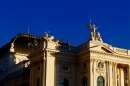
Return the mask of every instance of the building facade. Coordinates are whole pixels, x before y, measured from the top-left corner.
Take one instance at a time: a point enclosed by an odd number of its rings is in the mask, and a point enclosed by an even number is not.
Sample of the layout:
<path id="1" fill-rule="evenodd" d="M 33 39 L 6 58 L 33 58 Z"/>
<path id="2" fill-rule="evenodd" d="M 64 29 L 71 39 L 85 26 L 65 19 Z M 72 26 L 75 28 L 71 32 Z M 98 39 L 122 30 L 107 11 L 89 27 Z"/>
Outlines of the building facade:
<path id="1" fill-rule="evenodd" d="M 1 56 L 0 60 L 1 68 L 1 73 L 4 71 L 8 70 L 8 73 L 4 75 L 0 75 L 1 77 L 0 82 L 1 80 L 2 85 L 3 86 L 10 86 L 8 83 L 12 83 L 17 80 L 18 82 L 18 79 L 14 79 L 14 81 L 10 81 L 8 80 L 2 81 L 3 80 L 10 74 L 9 69 L 11 67 L 14 65 L 18 65 L 23 62 L 24 66 L 21 67 L 21 69 L 28 68 L 29 72 L 25 76 L 28 81 L 23 80 L 20 84 L 11 85 L 14 86 L 26 86 L 21 84 L 26 83 L 26 85 L 33 86 L 130 86 L 130 50 L 129 50 L 118 48 L 103 42 L 99 32 L 96 32 L 97 27 L 94 26 L 96 25 L 87 24 L 87 25 L 90 30 L 90 37 L 88 41 L 76 47 L 75 47 L 69 43 L 70 42 L 65 43 L 62 41 L 54 38 L 54 36 L 49 36 L 49 33 L 45 32 L 44 37 L 35 36 L 28 34 L 20 34 L 13 39 L 10 43 L 11 46 L 6 48 L 8 49 L 10 53 L 4 52 Z M 4 59 L 6 61 L 7 58 L 7 61 L 6 65 L 8 65 L 7 68 L 3 67 L 4 63 Z M 26 72 L 22 72 L 23 75 Z M 3 49 L 5 48 L 1 48 L 1 50 Z"/>

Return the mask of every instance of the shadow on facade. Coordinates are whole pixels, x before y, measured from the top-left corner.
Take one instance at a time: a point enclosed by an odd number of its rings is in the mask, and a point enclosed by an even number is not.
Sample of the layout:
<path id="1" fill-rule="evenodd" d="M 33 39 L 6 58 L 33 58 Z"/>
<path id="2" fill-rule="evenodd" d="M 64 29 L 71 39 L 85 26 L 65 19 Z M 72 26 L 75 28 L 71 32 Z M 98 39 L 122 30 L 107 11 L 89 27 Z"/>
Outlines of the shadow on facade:
<path id="1" fill-rule="evenodd" d="M 2 78 L 0 81 L 0 86 L 29 86 L 30 72 L 30 66 L 29 64 L 26 68 L 25 65 L 25 63 L 29 61 L 22 61 L 24 62 L 20 62 L 20 63 L 13 66 L 7 69 L 0 72 L 0 75 L 6 75 L 3 77 Z"/>

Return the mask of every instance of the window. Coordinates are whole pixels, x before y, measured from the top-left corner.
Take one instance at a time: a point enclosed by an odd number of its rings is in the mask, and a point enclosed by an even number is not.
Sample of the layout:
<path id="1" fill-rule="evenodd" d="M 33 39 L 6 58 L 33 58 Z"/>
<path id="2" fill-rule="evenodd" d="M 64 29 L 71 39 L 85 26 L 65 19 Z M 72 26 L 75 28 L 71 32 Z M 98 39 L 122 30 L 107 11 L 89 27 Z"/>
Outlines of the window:
<path id="1" fill-rule="evenodd" d="M 86 69 L 86 63 L 83 63 L 83 69 Z"/>
<path id="2" fill-rule="evenodd" d="M 83 62 L 82 64 L 81 62 L 80 69 L 81 67 L 80 72 L 82 73 L 86 73 L 87 71 L 87 66 L 86 62 Z"/>
<path id="3" fill-rule="evenodd" d="M 97 79 L 97 86 L 106 86 L 104 84 L 104 80 L 102 76 L 99 76 Z"/>
<path id="4" fill-rule="evenodd" d="M 82 86 L 87 86 L 87 78 L 85 77 L 83 77 L 82 82 Z"/>
<path id="5" fill-rule="evenodd" d="M 62 69 L 64 70 L 68 70 L 69 71 L 70 70 L 69 66 L 65 65 L 62 65 Z"/>
<path id="6" fill-rule="evenodd" d="M 69 83 L 67 79 L 63 78 L 62 80 L 61 78 L 61 85 L 59 86 L 69 86 Z"/>
<path id="7" fill-rule="evenodd" d="M 62 62 L 61 65 L 61 71 L 68 72 L 70 72 L 71 68 L 71 64 L 67 62 Z"/>

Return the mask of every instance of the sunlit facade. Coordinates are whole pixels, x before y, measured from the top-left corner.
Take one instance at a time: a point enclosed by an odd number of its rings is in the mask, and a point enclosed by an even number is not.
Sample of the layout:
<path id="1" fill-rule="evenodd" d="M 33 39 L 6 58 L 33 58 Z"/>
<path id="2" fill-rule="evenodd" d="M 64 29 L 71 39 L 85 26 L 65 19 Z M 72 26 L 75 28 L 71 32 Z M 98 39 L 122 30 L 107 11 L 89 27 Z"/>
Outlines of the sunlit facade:
<path id="1" fill-rule="evenodd" d="M 89 40 L 84 43 L 80 44 L 79 46 L 75 47 L 72 45 L 67 41 L 66 43 L 61 40 L 55 39 L 54 36 L 49 36 L 49 35 L 46 31 L 44 37 L 35 36 L 28 34 L 20 34 L 13 39 L 11 41 L 8 46 L 7 45 L 2 47 L 0 51 L 1 53 L 6 47 L 7 51 L 0 54 L 0 71 L 1 75 L 0 76 L 0 82 L 1 86 L 130 86 L 130 50 L 129 50 L 118 48 L 103 42 L 99 32 L 97 34 L 96 29 L 98 28 L 94 26 L 96 25 L 87 24 L 87 25 L 91 32 L 90 31 L 90 36 Z M 10 74 L 15 74 L 16 77 L 10 78 L 13 80 L 8 79 Z M 17 74 L 21 74 L 18 78 L 16 74 L 16 70 Z M 21 73 L 18 69 L 19 70 L 24 71 Z M 16 85 L 16 82 L 20 82 L 18 83 Z"/>

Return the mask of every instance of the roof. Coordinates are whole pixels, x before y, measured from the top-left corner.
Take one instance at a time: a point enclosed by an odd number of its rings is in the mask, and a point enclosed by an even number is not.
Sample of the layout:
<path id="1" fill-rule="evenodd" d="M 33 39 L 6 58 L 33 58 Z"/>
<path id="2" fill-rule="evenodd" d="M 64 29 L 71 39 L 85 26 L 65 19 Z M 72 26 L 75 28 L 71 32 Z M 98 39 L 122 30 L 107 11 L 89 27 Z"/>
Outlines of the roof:
<path id="1" fill-rule="evenodd" d="M 28 47 L 28 43 L 33 42 L 35 38 L 39 43 L 42 41 L 42 37 L 29 34 L 25 34 L 21 33 L 19 34 L 12 39 L 11 40 L 11 41 L 0 48 L 0 57 L 3 57 L 4 56 L 9 52 L 11 47 L 11 43 L 14 43 L 14 51 L 18 53 L 27 54 L 29 54 L 29 50 L 30 51 Z"/>
<path id="2" fill-rule="evenodd" d="M 40 43 L 41 43 L 43 39 L 43 37 L 33 35 L 29 34 L 25 34 L 21 33 L 19 34 L 12 39 L 11 40 L 11 41 L 0 48 L 0 58 L 4 56 L 9 52 L 10 52 L 11 44 L 12 42 L 14 46 L 13 45 L 14 51 L 14 52 L 24 54 L 29 54 L 30 52 L 30 48 L 28 46 L 29 43 L 33 43 L 35 38 L 39 44 Z M 59 40 L 59 44 L 63 46 L 71 46 L 72 48 L 72 46 L 69 42 L 65 43 L 64 44 L 62 40 Z"/>
<path id="3" fill-rule="evenodd" d="M 10 42 L 6 44 L 0 48 L 0 57 L 4 56 L 5 55 L 9 52 L 11 42 L 10 44 Z"/>

